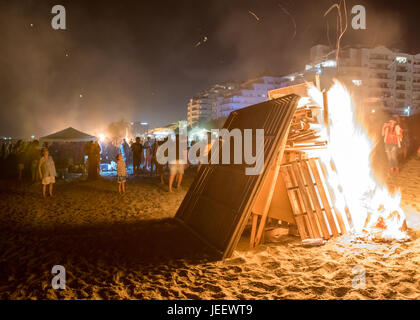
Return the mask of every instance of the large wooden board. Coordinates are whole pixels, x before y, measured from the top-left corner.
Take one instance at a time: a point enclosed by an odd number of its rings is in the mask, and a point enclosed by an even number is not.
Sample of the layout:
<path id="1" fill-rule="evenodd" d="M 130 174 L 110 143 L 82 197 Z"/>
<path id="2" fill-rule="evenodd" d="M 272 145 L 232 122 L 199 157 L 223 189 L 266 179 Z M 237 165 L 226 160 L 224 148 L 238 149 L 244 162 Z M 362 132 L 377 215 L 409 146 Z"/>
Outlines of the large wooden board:
<path id="1" fill-rule="evenodd" d="M 257 156 L 264 156 L 264 171 L 259 175 L 245 175 L 245 168 L 251 165 L 231 165 L 213 164 L 205 165 L 200 171 L 189 190 L 176 214 L 176 218 L 184 224 L 189 230 L 215 250 L 221 258 L 230 257 L 243 231 L 245 225 L 250 216 L 256 197 L 267 176 L 268 170 L 273 164 L 281 142 L 286 135 L 298 102 L 299 96 L 293 94 L 281 98 L 268 101 L 249 107 L 232 112 L 226 122 L 224 128 L 231 130 L 236 128 L 242 131 L 246 129 L 264 129 L 264 153 Z"/>

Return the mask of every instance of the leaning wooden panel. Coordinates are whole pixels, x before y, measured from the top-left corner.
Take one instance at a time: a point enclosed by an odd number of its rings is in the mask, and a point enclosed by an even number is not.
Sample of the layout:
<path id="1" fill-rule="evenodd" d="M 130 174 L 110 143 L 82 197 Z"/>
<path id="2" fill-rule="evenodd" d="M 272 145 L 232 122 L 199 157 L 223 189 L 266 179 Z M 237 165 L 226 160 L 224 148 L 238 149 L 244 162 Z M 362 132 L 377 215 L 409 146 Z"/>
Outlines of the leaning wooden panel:
<path id="1" fill-rule="evenodd" d="M 276 185 L 272 201 L 269 209 L 268 216 L 271 218 L 273 218 L 293 224 L 295 224 L 295 219 L 289 198 L 287 194 L 287 189 L 283 177 L 279 174 Z"/>
<path id="2" fill-rule="evenodd" d="M 300 170 L 299 165 L 297 162 L 293 162 L 292 165 L 292 169 L 299 187 L 299 192 L 302 198 L 304 207 L 308 217 L 309 223 L 314 235 L 316 238 L 320 238 L 321 234 L 316 217 L 313 211 L 311 202 L 302 176 Z"/>
<path id="3" fill-rule="evenodd" d="M 322 232 L 322 236 L 325 240 L 330 238 L 330 234 L 323 214 L 321 205 L 318 198 L 313 181 L 308 168 L 307 160 L 300 161 L 300 165 L 307 187 L 313 206 L 315 209 L 316 216 Z"/>
<path id="4" fill-rule="evenodd" d="M 307 214 L 303 210 L 300 204 L 296 190 L 297 187 L 295 186 L 289 173 L 288 166 L 282 166 L 280 169 L 281 175 L 284 180 L 290 202 L 294 215 L 298 229 L 300 235 L 302 239 L 312 238 L 314 237 L 312 231 L 308 225 L 305 220 Z"/>
<path id="5" fill-rule="evenodd" d="M 316 165 L 315 159 L 309 159 L 308 162 L 317 185 L 317 189 L 319 193 L 322 203 L 330 228 L 332 232 L 333 236 L 339 236 L 339 231 L 335 221 L 331 207 L 327 197 L 325 188 L 322 182 L 318 169 Z"/>
<path id="6" fill-rule="evenodd" d="M 347 230 L 347 229 L 343 219 L 346 218 L 345 213 L 340 212 L 336 207 L 337 206 L 332 206 L 333 211 L 334 209 L 336 219 L 341 232 L 343 235 Z M 326 177 L 326 169 L 323 164 L 319 161 L 316 161 L 317 165 L 320 169 L 324 177 Z M 325 189 L 329 191 L 328 192 L 332 201 L 334 201 L 333 197 L 334 193 L 333 191 L 328 184 L 324 184 Z M 348 221 L 350 220 L 346 221 L 350 224 L 352 220 Z"/>
<path id="7" fill-rule="evenodd" d="M 279 149 L 280 143 L 285 136 L 291 122 L 299 97 L 295 95 L 291 95 L 272 100 L 232 112 L 226 122 L 224 127 L 230 131 L 235 128 L 239 129 L 243 133 L 245 129 L 252 129 L 254 134 L 256 129 L 264 129 L 264 153 L 257 156 L 264 157 L 264 169 L 260 175 L 246 175 L 244 169 L 252 165 L 234 165 L 212 164 L 206 165 L 204 169 L 200 171 L 177 212 L 176 217 L 181 222 L 198 237 L 215 249 L 221 258 L 229 257 L 235 248 L 249 217 L 257 195 L 267 175 L 267 170 L 273 163 L 276 153 Z M 233 144 L 231 144 L 231 155 L 233 152 Z"/>

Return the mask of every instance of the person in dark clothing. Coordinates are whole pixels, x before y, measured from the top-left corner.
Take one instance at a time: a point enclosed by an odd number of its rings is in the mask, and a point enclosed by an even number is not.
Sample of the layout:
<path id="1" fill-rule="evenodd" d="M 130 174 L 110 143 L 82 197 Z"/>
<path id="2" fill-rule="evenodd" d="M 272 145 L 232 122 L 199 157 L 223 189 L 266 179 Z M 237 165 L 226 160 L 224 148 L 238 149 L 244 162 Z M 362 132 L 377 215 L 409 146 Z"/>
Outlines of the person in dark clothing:
<path id="1" fill-rule="evenodd" d="M 19 140 L 16 145 L 16 150 L 15 148 L 17 162 L 18 178 L 18 182 L 21 182 L 23 177 L 23 173 L 25 160 L 25 151 L 26 145 L 25 147 L 25 142 L 21 140 Z"/>
<path id="2" fill-rule="evenodd" d="M 160 178 L 160 183 L 163 184 L 164 184 L 164 165 L 159 163 L 157 160 L 157 156 L 156 156 L 158 148 L 164 144 L 167 140 L 167 138 L 164 139 L 166 140 L 160 141 L 156 141 L 155 146 L 156 144 L 156 146 L 153 159 L 152 162 L 152 166 L 154 162 L 156 167 L 156 171 Z M 167 151 L 165 155 L 167 156 Z"/>
<path id="3" fill-rule="evenodd" d="M 141 142 L 140 137 L 136 137 L 136 141 L 131 145 L 131 149 L 133 156 L 133 170 L 134 174 L 138 174 L 140 172 L 142 159 L 143 151 L 143 146 Z"/>
<path id="4" fill-rule="evenodd" d="M 98 142 L 96 140 L 92 145 L 91 151 L 91 155 L 93 163 L 92 173 L 94 178 L 98 178 L 100 171 L 100 158 L 101 148 Z"/>
<path id="5" fill-rule="evenodd" d="M 90 141 L 85 144 L 84 154 L 88 156 L 87 166 L 88 172 L 88 179 L 94 179 L 98 178 L 99 170 L 99 166 L 100 152 L 101 150 L 99 144 L 95 142 Z"/>
<path id="6" fill-rule="evenodd" d="M 33 140 L 35 141 L 31 142 L 28 148 L 28 163 L 30 164 L 31 174 L 31 180 L 33 184 L 39 180 L 39 175 L 38 164 L 41 157 L 41 151 L 39 147 L 39 141 L 37 140 Z"/>

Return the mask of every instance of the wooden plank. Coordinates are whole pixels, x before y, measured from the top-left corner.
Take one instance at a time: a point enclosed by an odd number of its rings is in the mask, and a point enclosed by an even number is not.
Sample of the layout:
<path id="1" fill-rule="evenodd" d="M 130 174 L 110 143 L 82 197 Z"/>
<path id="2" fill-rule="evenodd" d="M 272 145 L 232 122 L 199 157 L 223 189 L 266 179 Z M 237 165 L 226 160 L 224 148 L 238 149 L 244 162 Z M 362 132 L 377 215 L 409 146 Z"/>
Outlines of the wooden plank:
<path id="1" fill-rule="evenodd" d="M 343 234 L 347 231 L 341 213 L 334 205 L 331 207 L 334 211 L 336 220 L 340 229 L 340 233 Z M 327 185 L 329 184 L 323 184 L 324 186 L 324 190 L 328 190 L 331 199 L 333 202 L 333 197 L 331 196 L 333 193 L 333 192 L 329 186 Z M 325 169 L 321 162 L 320 163 L 319 160 L 314 163 L 319 163 L 319 169 L 320 167 L 324 177 L 326 177 L 326 174 Z"/>
<path id="2" fill-rule="evenodd" d="M 254 248 L 255 244 L 255 238 L 257 227 L 258 221 L 258 217 L 260 217 L 256 214 L 253 214 L 252 217 L 252 224 L 250 240 L 250 248 Z"/>
<path id="3" fill-rule="evenodd" d="M 289 198 L 287 190 L 283 176 L 279 173 L 273 196 L 270 207 L 268 213 L 268 217 L 293 224 L 295 224 L 295 220 L 293 211 L 291 206 L 291 202 Z"/>
<path id="4" fill-rule="evenodd" d="M 295 216 L 296 223 L 301 239 L 306 239 L 311 237 L 305 227 L 305 222 L 297 202 L 296 196 L 294 190 L 289 190 L 287 192 L 293 212 Z M 281 173 L 284 181 L 287 187 L 291 189 L 293 186 L 291 179 L 289 175 L 286 167 L 283 167 L 279 169 Z"/>
<path id="5" fill-rule="evenodd" d="M 321 234 L 319 229 L 317 223 L 316 217 L 312 209 L 311 202 L 304 183 L 304 180 L 301 174 L 298 162 L 293 162 L 292 167 L 294 173 L 299 187 L 299 191 L 302 197 L 305 210 L 306 210 L 309 222 L 314 235 L 316 238 L 320 238 Z"/>
<path id="6" fill-rule="evenodd" d="M 327 197 L 325 187 L 324 187 L 317 167 L 315 159 L 309 159 L 308 163 L 310 167 L 316 183 L 317 187 L 327 219 L 329 226 L 334 237 L 339 236 L 339 231 L 337 227 L 336 222 Z"/>
<path id="7" fill-rule="evenodd" d="M 284 154 L 285 144 L 290 128 L 290 126 L 287 130 L 286 134 L 282 140 L 277 156 L 275 163 L 273 165 L 274 171 L 272 174 L 274 175 L 270 183 L 268 192 L 265 190 L 266 196 L 266 200 L 265 204 L 263 208 L 263 212 L 256 236 L 255 241 L 255 245 L 259 244 L 261 240 L 267 219 L 269 209 L 271 204 L 274 191 L 279 173 L 280 167 Z M 260 198 L 262 193 L 261 191 L 265 189 L 263 185 L 260 192 Z M 265 196 L 262 197 L 265 198 Z"/>
<path id="8" fill-rule="evenodd" d="M 328 239 L 330 238 L 330 234 L 322 211 L 322 208 L 319 202 L 318 196 L 316 192 L 310 172 L 308 166 L 308 162 L 309 161 L 305 160 L 301 162 L 301 167 L 304 179 L 305 179 L 308 191 L 311 198 L 312 203 L 315 209 L 316 217 L 317 215 L 319 225 L 321 229 L 323 236 L 324 239 Z"/>
<path id="9" fill-rule="evenodd" d="M 303 199 L 299 190 L 299 188 L 291 166 L 290 167 L 286 167 L 287 172 L 290 178 L 291 184 L 293 186 L 297 188 L 291 192 L 294 198 L 296 207 L 297 209 L 297 215 L 300 216 L 303 223 L 307 232 L 307 235 L 311 238 L 315 238 L 315 234 L 310 223 L 305 207 L 303 203 Z M 296 156 L 296 153 L 292 153 L 292 157 L 293 161 Z"/>

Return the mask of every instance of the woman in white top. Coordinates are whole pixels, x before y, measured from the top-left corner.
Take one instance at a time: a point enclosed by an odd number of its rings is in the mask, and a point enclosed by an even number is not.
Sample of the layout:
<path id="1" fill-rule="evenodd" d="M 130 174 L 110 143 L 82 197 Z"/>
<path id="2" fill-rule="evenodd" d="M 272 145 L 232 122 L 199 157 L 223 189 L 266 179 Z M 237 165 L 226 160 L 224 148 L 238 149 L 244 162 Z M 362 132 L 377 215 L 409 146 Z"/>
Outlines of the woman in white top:
<path id="1" fill-rule="evenodd" d="M 51 156 L 49 156 L 49 152 L 47 148 L 42 149 L 42 156 L 40 160 L 39 161 L 38 169 L 40 178 L 42 181 L 43 189 L 43 193 L 44 199 L 46 196 L 46 190 L 48 184 L 49 186 L 49 194 L 52 198 L 53 192 L 53 185 L 55 182 L 56 173 L 55 164 Z"/>

